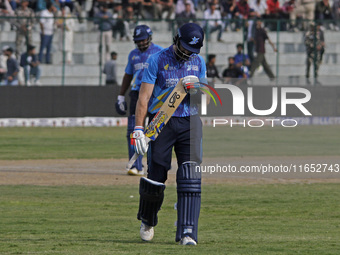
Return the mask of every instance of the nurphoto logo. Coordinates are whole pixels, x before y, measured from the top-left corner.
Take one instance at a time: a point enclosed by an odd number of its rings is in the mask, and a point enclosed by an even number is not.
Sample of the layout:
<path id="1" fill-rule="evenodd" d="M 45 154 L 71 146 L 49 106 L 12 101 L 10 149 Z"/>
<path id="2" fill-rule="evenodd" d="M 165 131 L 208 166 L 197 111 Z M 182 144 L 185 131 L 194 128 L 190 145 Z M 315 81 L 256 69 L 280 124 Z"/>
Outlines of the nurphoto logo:
<path id="1" fill-rule="evenodd" d="M 229 84 L 215 84 L 215 89 L 219 89 L 219 94 L 214 90 L 213 90 L 220 100 L 221 93 L 223 92 L 231 94 L 232 98 L 232 116 L 245 116 L 246 112 L 249 112 L 254 115 L 262 117 L 272 115 L 279 111 L 280 115 L 275 117 L 287 117 L 287 106 L 291 105 L 297 109 L 305 116 L 312 116 L 312 113 L 306 108 L 305 104 L 311 100 L 311 93 L 307 88 L 293 87 L 272 87 L 271 90 L 271 105 L 266 109 L 257 109 L 254 105 L 254 91 L 257 87 L 248 87 L 246 93 L 245 93 L 237 86 Z M 261 119 L 247 119 L 239 120 L 236 122 L 232 120 L 218 118 L 213 120 L 213 126 L 230 124 L 230 128 L 236 125 L 240 125 L 252 127 L 261 127 L 269 123 L 273 128 L 278 121 L 283 127 L 296 127 L 298 122 L 294 119 L 285 119 L 283 120 L 275 118 Z M 202 115 L 207 115 L 207 95 L 202 93 L 201 112 Z M 215 100 L 209 92 L 210 96 L 216 104 Z"/>

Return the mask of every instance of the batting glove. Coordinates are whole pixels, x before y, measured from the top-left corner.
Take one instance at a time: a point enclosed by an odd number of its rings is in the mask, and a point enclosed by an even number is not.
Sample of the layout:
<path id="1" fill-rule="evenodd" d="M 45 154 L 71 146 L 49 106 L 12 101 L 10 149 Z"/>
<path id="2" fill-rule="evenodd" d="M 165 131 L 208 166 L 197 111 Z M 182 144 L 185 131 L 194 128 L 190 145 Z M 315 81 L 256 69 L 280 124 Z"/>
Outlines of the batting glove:
<path id="1" fill-rule="evenodd" d="M 135 146 L 134 147 L 135 152 L 139 155 L 143 155 L 147 152 L 148 148 L 148 143 L 146 142 L 146 138 L 144 134 L 144 128 L 140 126 L 136 126 L 133 132 L 132 134 L 131 132 L 131 145 Z"/>
<path id="2" fill-rule="evenodd" d="M 125 96 L 119 95 L 118 94 L 118 98 L 116 104 L 115 103 L 116 112 L 121 115 L 125 115 L 127 110 L 127 104 L 125 100 Z"/>
<path id="3" fill-rule="evenodd" d="M 199 81 L 198 77 L 197 77 L 193 75 L 187 75 L 189 76 L 185 76 L 182 80 L 182 83 L 186 92 L 190 94 L 196 94 L 198 90 L 197 89 L 198 85 L 199 87 Z"/>

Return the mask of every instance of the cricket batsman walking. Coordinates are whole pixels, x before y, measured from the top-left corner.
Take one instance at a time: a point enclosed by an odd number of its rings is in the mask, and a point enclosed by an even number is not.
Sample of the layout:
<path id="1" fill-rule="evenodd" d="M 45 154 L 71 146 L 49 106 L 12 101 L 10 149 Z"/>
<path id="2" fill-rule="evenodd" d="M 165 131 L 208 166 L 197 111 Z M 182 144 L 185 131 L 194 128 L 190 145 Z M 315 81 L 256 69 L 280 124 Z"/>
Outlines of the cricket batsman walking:
<path id="1" fill-rule="evenodd" d="M 178 166 L 176 178 L 178 199 L 177 204 L 177 224 L 176 241 L 183 245 L 197 245 L 197 231 L 201 200 L 201 173 L 194 170 L 202 162 L 202 124 L 198 112 L 197 104 L 190 103 L 194 97 L 200 97 L 200 91 L 194 90 L 190 91 L 190 85 L 200 82 L 206 83 L 206 64 L 202 57 L 198 55 L 203 44 L 204 32 L 198 24 L 188 23 L 179 28 L 171 46 L 149 57 L 143 77 L 136 109 L 136 124 L 131 140 L 137 154 L 142 155 L 147 152 L 148 164 L 148 171 L 147 178 L 142 177 L 140 181 L 140 202 L 137 218 L 142 221 L 140 229 L 140 235 L 143 241 L 151 241 L 154 235 L 154 229 L 158 221 L 157 214 L 161 207 L 164 196 L 165 182 L 167 178 L 168 171 L 171 167 L 172 151 L 173 147 L 176 154 Z M 173 115 L 156 140 L 152 141 L 148 144 L 145 140 L 143 125 L 147 113 L 151 120 L 179 81 L 188 93 Z M 171 102 L 176 100 L 175 94 Z M 169 103 L 169 107 L 174 106 Z"/>
<path id="2" fill-rule="evenodd" d="M 163 48 L 153 43 L 152 42 L 152 31 L 147 25 L 139 25 L 134 29 L 133 40 L 137 47 L 129 53 L 128 61 L 122 83 L 122 87 L 115 106 L 118 114 L 125 115 L 127 110 L 127 105 L 124 96 L 132 83 L 131 90 L 129 94 L 130 98 L 129 115 L 128 120 L 127 137 L 128 145 L 129 159 L 134 155 L 134 149 L 130 142 L 130 136 L 134 129 L 135 125 L 135 111 L 142 79 L 144 70 L 147 66 L 147 60 L 149 56 L 163 49 Z M 142 160 L 142 156 L 140 156 L 132 166 L 131 169 L 127 169 L 129 175 L 144 175 Z"/>

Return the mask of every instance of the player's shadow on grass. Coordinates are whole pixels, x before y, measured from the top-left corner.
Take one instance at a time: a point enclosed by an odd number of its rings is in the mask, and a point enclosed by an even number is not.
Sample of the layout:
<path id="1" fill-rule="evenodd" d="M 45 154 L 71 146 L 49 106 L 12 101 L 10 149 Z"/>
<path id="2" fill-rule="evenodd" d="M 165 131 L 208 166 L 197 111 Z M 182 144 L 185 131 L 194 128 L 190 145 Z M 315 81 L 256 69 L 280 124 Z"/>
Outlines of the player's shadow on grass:
<path id="1" fill-rule="evenodd" d="M 177 243 L 171 240 L 167 241 L 158 241 L 154 240 L 149 242 L 148 241 L 144 241 L 140 239 L 126 240 L 115 240 L 117 239 L 113 240 L 114 243 L 129 244 L 135 244 L 156 245 L 154 244 L 161 245 L 172 245 L 177 244 Z"/>

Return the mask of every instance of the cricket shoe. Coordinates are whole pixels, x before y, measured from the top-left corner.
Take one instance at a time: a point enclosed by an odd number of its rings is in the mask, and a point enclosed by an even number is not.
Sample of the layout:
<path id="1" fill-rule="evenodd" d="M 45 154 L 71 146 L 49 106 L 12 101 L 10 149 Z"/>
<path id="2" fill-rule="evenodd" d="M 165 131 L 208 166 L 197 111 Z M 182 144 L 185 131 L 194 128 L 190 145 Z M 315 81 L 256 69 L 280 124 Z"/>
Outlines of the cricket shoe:
<path id="1" fill-rule="evenodd" d="M 181 245 L 197 245 L 196 241 L 191 238 L 192 237 L 186 236 L 182 238 L 179 243 Z"/>
<path id="2" fill-rule="evenodd" d="M 148 226 L 148 225 L 142 222 L 140 228 L 140 236 L 143 241 L 151 241 L 153 239 L 154 233 L 154 228 L 152 226 Z"/>
<path id="3" fill-rule="evenodd" d="M 139 176 L 143 176 L 144 174 L 144 170 L 138 171 L 140 170 L 138 170 L 134 167 L 130 169 L 129 169 L 127 173 L 129 174 L 127 175 Z"/>

